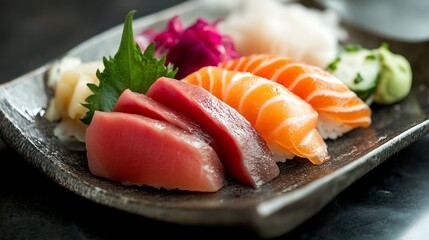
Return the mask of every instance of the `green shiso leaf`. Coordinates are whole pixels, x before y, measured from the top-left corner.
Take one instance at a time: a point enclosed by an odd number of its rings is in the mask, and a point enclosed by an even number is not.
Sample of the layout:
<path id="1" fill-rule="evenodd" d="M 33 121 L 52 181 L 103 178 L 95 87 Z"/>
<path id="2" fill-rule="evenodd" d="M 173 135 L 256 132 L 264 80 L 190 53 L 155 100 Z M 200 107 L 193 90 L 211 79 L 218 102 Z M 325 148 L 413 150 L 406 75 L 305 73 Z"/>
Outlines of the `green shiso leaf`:
<path id="1" fill-rule="evenodd" d="M 178 69 L 174 69 L 173 65 L 169 64 L 165 67 L 165 56 L 158 60 L 154 55 L 155 47 L 153 42 L 146 48 L 143 54 L 139 45 L 135 43 L 133 34 L 132 21 L 135 12 L 134 10 L 129 12 L 126 18 L 122 34 L 120 45 L 118 50 L 114 57 L 103 58 L 104 69 L 101 73 L 98 69 L 96 75 L 99 80 L 99 84 L 88 84 L 89 89 L 94 93 L 86 99 L 86 103 L 82 105 L 89 110 L 81 121 L 86 124 L 90 124 L 95 111 L 111 111 L 124 90 L 129 89 L 132 91 L 145 94 L 151 85 L 160 77 L 167 77 L 174 78 Z"/>

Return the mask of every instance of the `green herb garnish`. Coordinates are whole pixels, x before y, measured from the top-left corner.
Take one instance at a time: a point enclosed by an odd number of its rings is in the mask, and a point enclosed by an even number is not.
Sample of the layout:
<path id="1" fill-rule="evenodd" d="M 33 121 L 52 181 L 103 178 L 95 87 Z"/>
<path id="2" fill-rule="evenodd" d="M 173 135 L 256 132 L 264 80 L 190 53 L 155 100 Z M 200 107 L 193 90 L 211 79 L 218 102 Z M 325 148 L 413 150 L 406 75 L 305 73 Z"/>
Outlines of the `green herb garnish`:
<path id="1" fill-rule="evenodd" d="M 375 54 L 370 54 L 366 56 L 365 59 L 368 60 L 375 60 L 376 58 Z"/>
<path id="2" fill-rule="evenodd" d="M 360 73 L 357 73 L 356 77 L 353 82 L 355 83 L 353 84 L 358 84 L 362 82 L 364 80 Z"/>
<path id="3" fill-rule="evenodd" d="M 352 52 L 357 52 L 363 49 L 364 48 L 360 45 L 354 44 L 350 44 L 344 47 L 344 51 L 351 53 Z"/>
<path id="4" fill-rule="evenodd" d="M 341 61 L 340 57 L 336 57 L 326 68 L 326 70 L 332 72 L 336 71 L 338 63 Z"/>
<path id="5" fill-rule="evenodd" d="M 112 111 L 119 97 L 125 89 L 129 89 L 132 91 L 145 94 L 151 85 L 160 77 L 168 77 L 172 78 L 176 75 L 177 71 L 171 64 L 165 65 L 165 56 L 158 60 L 154 55 L 154 51 L 155 47 L 153 41 L 147 48 L 143 54 L 139 46 L 135 43 L 133 34 L 132 23 L 133 16 L 136 11 L 130 11 L 126 17 L 119 49 L 113 58 L 103 58 L 103 63 L 105 67 L 103 72 L 97 70 L 96 75 L 99 80 L 99 84 L 88 84 L 88 86 L 93 93 L 86 100 L 87 103 L 82 105 L 89 110 L 81 121 L 88 125 L 91 121 L 95 111 Z"/>
<path id="6" fill-rule="evenodd" d="M 379 48 L 383 48 L 387 50 L 389 50 L 389 44 L 385 42 L 382 42 Z"/>

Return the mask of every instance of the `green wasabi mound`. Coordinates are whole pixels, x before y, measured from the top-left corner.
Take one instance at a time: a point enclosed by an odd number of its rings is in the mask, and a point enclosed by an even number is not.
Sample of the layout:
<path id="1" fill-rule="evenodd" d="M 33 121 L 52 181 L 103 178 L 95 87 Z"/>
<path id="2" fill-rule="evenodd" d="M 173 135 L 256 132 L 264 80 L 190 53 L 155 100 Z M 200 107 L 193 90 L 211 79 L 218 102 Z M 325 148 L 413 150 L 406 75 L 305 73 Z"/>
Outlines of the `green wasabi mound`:
<path id="1" fill-rule="evenodd" d="M 404 56 L 392 53 L 386 44 L 382 44 L 379 48 L 370 50 L 358 45 L 354 45 L 350 44 L 345 46 L 339 53 L 334 61 L 333 61 L 325 68 L 343 82 L 363 100 L 368 104 L 375 103 L 385 105 L 393 104 L 405 98 L 409 93 L 411 89 L 412 79 L 412 73 L 410 64 Z"/>
<path id="2" fill-rule="evenodd" d="M 381 65 L 381 69 L 375 91 L 374 96 L 374 102 L 381 104 L 392 104 L 397 102 L 405 98 L 409 93 L 411 89 L 412 81 L 412 72 L 410 64 L 406 58 L 401 55 L 392 53 L 388 48 L 383 46 L 375 50 L 380 58 Z"/>

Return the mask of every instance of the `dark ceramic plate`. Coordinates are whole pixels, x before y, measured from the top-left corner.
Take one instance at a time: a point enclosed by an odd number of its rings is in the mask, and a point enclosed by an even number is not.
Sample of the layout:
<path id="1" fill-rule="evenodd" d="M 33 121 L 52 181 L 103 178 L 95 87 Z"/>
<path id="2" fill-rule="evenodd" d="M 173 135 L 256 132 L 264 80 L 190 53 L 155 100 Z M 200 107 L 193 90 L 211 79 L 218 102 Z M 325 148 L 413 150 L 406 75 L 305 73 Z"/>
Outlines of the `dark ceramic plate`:
<path id="1" fill-rule="evenodd" d="M 148 187 L 128 187 L 93 176 L 89 173 L 84 152 L 71 149 L 58 141 L 52 134 L 54 125 L 46 121 L 42 116 L 46 108 L 49 96 L 44 84 L 44 77 L 52 62 L 0 87 L 0 136 L 12 147 L 38 168 L 64 187 L 95 202 L 154 219 L 189 225 L 224 225 L 247 226 L 263 237 L 271 237 L 280 235 L 292 229 L 316 213 L 338 194 L 352 183 L 395 153 L 429 132 L 429 75 L 424 66 L 429 60 L 428 43 L 410 44 L 389 41 L 391 49 L 406 56 L 412 63 L 414 72 L 413 87 L 409 96 L 399 103 L 391 106 L 373 106 L 373 123 L 370 128 L 353 130 L 337 141 L 327 141 L 332 160 L 320 166 L 315 166 L 305 160 L 299 159 L 279 164 L 281 171 L 280 176 L 260 188 L 255 190 L 233 181 L 216 193 L 194 193 L 175 191 L 158 190 Z M 134 20 L 135 32 L 148 27 L 163 28 L 168 19 L 175 14 L 180 14 L 185 23 L 189 23 L 200 15 L 212 20 L 227 14 L 229 4 L 227 0 L 220 3 L 216 1 L 192 1 L 153 15 Z M 117 49 L 122 28 L 118 26 L 83 43 L 71 51 L 67 55 L 81 57 L 84 61 L 98 59 L 104 56 L 113 54 Z M 351 40 L 365 45 L 371 48 L 379 45 L 383 40 L 350 28 Z"/>

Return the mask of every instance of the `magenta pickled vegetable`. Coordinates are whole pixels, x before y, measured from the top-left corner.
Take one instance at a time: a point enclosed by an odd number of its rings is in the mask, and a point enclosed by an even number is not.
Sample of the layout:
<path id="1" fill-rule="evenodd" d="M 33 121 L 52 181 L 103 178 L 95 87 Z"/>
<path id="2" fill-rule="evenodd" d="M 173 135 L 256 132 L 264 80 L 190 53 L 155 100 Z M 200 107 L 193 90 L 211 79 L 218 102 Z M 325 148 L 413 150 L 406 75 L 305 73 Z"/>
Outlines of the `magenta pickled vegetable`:
<path id="1" fill-rule="evenodd" d="M 145 49 L 150 42 L 154 41 L 157 58 L 166 55 L 166 64 L 171 63 L 178 68 L 178 72 L 175 78 L 180 79 L 204 66 L 215 66 L 221 62 L 230 60 L 239 56 L 235 49 L 234 43 L 230 37 L 219 32 L 216 27 L 217 22 L 210 23 L 202 18 L 198 18 L 190 27 L 184 28 L 178 16 L 175 16 L 169 21 L 167 26 L 163 31 L 157 32 L 152 29 L 148 29 L 135 37 L 135 41 L 139 44 L 142 49 Z"/>

